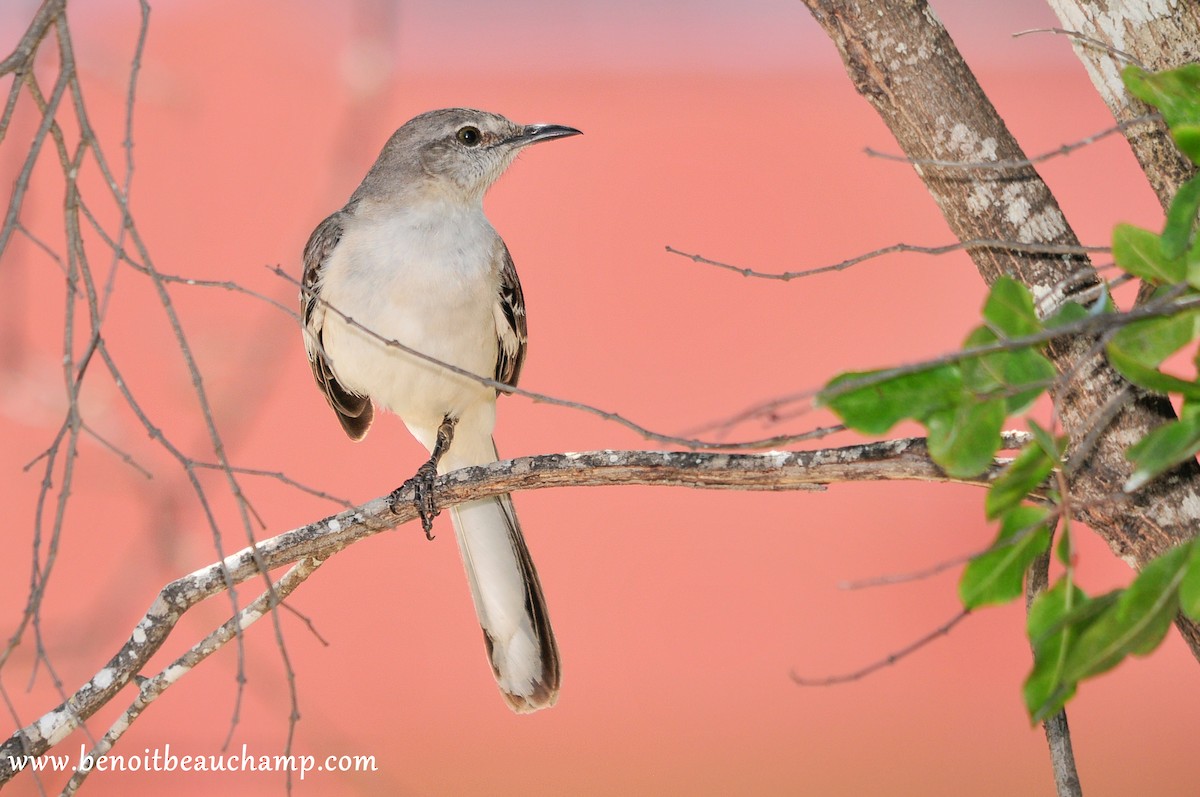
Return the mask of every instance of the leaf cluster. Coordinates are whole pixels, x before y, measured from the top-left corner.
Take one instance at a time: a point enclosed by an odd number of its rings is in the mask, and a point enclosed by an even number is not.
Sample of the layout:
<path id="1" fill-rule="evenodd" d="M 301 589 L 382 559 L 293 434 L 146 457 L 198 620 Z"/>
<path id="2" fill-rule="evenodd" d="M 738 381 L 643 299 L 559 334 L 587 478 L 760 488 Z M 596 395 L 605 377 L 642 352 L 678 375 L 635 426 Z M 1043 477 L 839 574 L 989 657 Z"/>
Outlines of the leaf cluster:
<path id="1" fill-rule="evenodd" d="M 926 427 L 930 457 L 951 476 L 974 477 L 994 465 L 1003 427 L 1011 416 L 1024 414 L 1058 377 L 1042 350 L 1057 328 L 1071 335 L 1080 321 L 1103 313 L 1113 321 L 1103 344 L 1109 361 L 1128 381 L 1145 390 L 1177 396 L 1182 402 L 1179 419 L 1161 425 L 1126 450 L 1135 469 L 1123 488 L 1130 493 L 1200 453 L 1200 380 L 1170 372 L 1165 365 L 1189 348 L 1192 363 L 1200 369 L 1200 234 L 1200 176 L 1182 185 L 1170 205 L 1161 233 L 1121 223 L 1113 231 L 1113 255 L 1118 267 L 1156 288 L 1151 301 L 1167 309 L 1158 316 L 1129 317 L 1116 312 L 1106 292 L 1091 308 L 1067 301 L 1049 319 L 1040 319 L 1028 288 L 1005 276 L 992 285 L 982 310 L 982 323 L 967 336 L 960 356 L 917 367 L 841 374 L 829 382 L 817 399 L 836 413 L 847 427 L 880 436 L 902 420 L 916 421 Z M 1065 572 L 1031 604 L 1027 631 L 1034 650 L 1034 665 L 1024 685 L 1024 700 L 1033 722 L 1057 713 L 1083 681 L 1113 668 L 1130 655 L 1146 655 L 1158 647 L 1179 611 L 1200 621 L 1200 542 L 1180 545 L 1148 564 L 1128 587 L 1090 598 L 1074 583 L 1069 508 L 1058 490 L 1070 442 L 1027 419 L 1033 438 L 992 482 L 985 499 L 985 515 L 1000 525 L 992 546 L 966 564 L 959 585 L 959 596 L 967 610 L 1020 598 L 1028 569 L 1049 550 L 1056 526 L 1060 526 L 1057 557 Z M 1123 73 L 1128 91 L 1160 110 L 1180 151 L 1200 165 L 1200 63 L 1153 74 L 1132 66 Z"/>

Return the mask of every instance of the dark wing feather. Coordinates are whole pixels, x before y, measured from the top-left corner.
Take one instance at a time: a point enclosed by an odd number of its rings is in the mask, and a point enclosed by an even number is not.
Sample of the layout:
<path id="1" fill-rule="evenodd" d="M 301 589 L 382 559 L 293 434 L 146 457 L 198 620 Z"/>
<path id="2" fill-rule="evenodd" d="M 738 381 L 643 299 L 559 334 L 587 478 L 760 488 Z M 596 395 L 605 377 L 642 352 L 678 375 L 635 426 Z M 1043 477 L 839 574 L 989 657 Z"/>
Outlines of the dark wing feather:
<path id="1" fill-rule="evenodd" d="M 501 242 L 500 288 L 498 298 L 497 331 L 499 343 L 495 374 L 495 380 L 516 387 L 525 357 L 527 346 L 527 327 L 525 303 L 521 286 L 512 258 L 505 245 Z"/>
<path id="2" fill-rule="evenodd" d="M 325 265 L 341 237 L 347 210 L 342 210 L 328 217 L 314 230 L 304 250 L 304 269 L 303 286 L 300 292 L 300 305 L 306 350 L 315 379 L 348 436 L 357 441 L 365 436 L 373 420 L 373 408 L 369 398 L 355 394 L 345 388 L 338 382 L 324 353 L 322 334 L 327 307 L 319 298 Z"/>

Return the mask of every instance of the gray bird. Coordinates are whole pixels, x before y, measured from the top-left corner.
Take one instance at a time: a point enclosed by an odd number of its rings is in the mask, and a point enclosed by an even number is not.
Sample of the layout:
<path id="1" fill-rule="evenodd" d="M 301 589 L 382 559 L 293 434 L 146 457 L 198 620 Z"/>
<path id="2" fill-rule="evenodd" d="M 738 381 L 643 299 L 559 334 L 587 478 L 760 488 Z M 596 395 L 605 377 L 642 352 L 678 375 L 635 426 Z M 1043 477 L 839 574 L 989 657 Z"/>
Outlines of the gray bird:
<path id="1" fill-rule="evenodd" d="M 525 145 L 581 133 L 574 128 L 557 125 L 518 125 L 498 115 L 471 109 L 444 109 L 421 114 L 396 130 L 347 204 L 316 227 L 305 248 L 303 286 L 300 299 L 306 349 L 316 381 L 350 439 L 362 439 L 372 423 L 375 405 L 395 413 L 432 455 L 416 476 L 427 534 L 433 507 L 427 496 L 434 474 L 498 460 L 492 436 L 498 390 L 443 366 L 516 386 L 526 351 L 526 315 L 521 286 L 507 247 L 484 215 L 483 196 Z M 523 713 L 554 705 L 560 686 L 560 662 L 539 581 L 509 495 L 462 503 L 449 510 L 497 684 L 512 710 Z"/>

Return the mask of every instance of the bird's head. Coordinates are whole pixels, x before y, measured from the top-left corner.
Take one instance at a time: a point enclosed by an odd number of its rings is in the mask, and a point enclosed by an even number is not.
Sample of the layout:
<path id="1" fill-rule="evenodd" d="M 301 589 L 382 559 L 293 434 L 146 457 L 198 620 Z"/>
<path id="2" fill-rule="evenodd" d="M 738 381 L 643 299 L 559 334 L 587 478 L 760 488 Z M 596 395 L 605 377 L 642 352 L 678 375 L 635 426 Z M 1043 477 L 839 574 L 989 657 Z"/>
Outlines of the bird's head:
<path id="1" fill-rule="evenodd" d="M 432 111 L 417 116 L 398 129 L 389 140 L 373 172 L 381 172 L 367 177 L 374 178 L 419 182 L 426 191 L 431 188 L 468 199 L 479 199 L 507 168 L 521 149 L 533 143 L 581 134 L 578 129 L 556 124 L 517 124 L 500 115 L 472 109 L 455 108 Z"/>

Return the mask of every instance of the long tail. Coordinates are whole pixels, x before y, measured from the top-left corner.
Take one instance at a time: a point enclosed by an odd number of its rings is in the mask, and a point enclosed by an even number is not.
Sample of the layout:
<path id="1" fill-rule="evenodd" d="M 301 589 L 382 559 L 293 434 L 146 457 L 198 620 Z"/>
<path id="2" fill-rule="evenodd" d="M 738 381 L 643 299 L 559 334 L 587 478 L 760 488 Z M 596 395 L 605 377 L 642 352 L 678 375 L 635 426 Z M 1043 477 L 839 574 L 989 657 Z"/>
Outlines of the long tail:
<path id="1" fill-rule="evenodd" d="M 509 494 L 465 503 L 450 508 L 456 535 L 496 681 L 507 702 L 516 713 L 527 713 L 551 706 L 556 702 L 560 683 L 560 665 L 557 645 L 551 629 L 539 580 L 524 539 Z"/>

